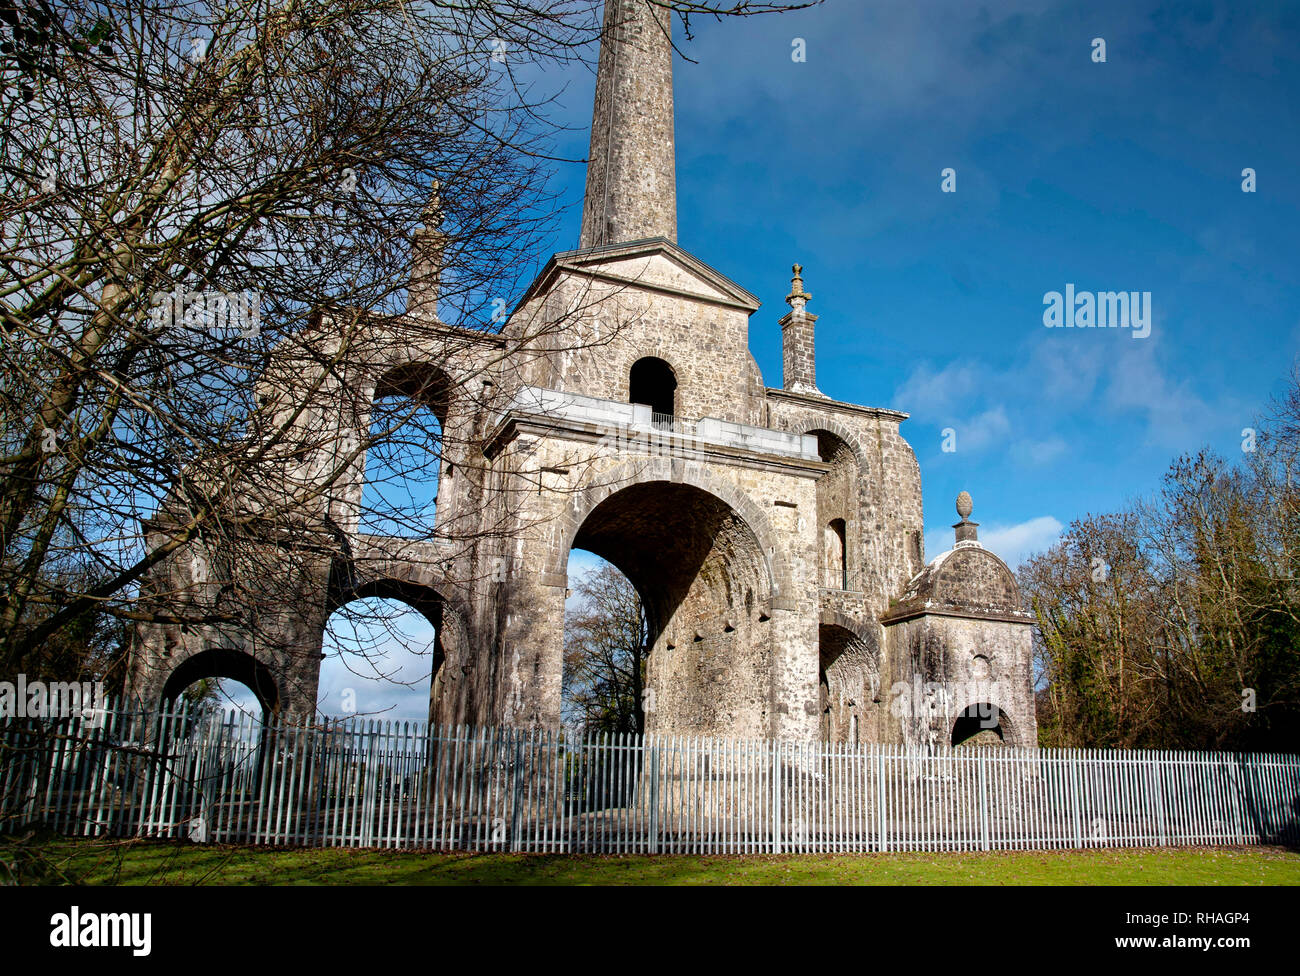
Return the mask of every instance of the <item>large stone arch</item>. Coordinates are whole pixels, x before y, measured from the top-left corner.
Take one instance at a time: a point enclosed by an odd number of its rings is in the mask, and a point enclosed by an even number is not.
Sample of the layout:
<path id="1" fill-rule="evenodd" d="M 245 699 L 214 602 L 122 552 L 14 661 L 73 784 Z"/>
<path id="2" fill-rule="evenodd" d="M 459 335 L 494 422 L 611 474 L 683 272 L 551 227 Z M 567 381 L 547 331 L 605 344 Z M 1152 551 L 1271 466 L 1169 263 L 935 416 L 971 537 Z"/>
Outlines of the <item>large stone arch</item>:
<path id="1" fill-rule="evenodd" d="M 765 559 L 770 583 L 769 595 L 772 609 L 794 609 L 794 587 L 787 557 L 767 516 L 751 497 L 730 480 L 716 476 L 700 463 L 665 457 L 647 457 L 622 462 L 601 472 L 599 483 L 574 493 L 564 514 L 557 519 L 549 570 L 554 579 L 566 577 L 568 557 L 581 526 L 594 509 L 615 493 L 638 484 L 671 483 L 691 486 L 715 496 L 731 508 L 748 526 L 759 542 Z"/>
<path id="2" fill-rule="evenodd" d="M 225 646 L 216 646 L 197 651 L 180 661 L 168 674 L 161 688 L 160 699 L 156 704 L 166 708 L 175 703 L 185 689 L 197 681 L 210 678 L 234 680 L 248 687 L 255 695 L 265 717 L 279 713 L 282 704 L 289 696 L 280 676 L 266 663 L 239 649 Z"/>
<path id="3" fill-rule="evenodd" d="M 642 596 L 651 638 L 647 677 L 646 722 L 648 730 L 658 733 L 768 735 L 771 729 L 774 670 L 774 598 L 784 561 L 765 517 L 738 487 L 678 461 L 666 471 L 639 471 L 635 478 L 618 478 L 619 469 L 605 473 L 601 484 L 579 493 L 566 517 L 554 555 L 556 574 L 565 574 L 569 551 L 575 546 L 593 551 L 623 572 Z"/>

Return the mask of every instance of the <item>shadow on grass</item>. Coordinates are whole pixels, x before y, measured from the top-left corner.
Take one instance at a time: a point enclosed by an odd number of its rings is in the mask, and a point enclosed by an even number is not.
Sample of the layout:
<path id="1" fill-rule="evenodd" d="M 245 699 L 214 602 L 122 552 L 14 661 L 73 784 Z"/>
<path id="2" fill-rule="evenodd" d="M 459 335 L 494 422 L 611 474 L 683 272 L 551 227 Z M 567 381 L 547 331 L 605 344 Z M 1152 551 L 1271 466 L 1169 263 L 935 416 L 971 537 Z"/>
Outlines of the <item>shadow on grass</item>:
<path id="1" fill-rule="evenodd" d="M 141 841 L 64 841 L 52 845 L 63 872 L 40 883 L 152 885 L 763 885 L 799 884 L 868 885 L 930 884 L 935 885 L 1300 884 L 1300 856 L 1281 848 L 1164 848 L 859 855 L 603 855 L 467 853 L 363 849 L 289 849 L 190 845 Z"/>

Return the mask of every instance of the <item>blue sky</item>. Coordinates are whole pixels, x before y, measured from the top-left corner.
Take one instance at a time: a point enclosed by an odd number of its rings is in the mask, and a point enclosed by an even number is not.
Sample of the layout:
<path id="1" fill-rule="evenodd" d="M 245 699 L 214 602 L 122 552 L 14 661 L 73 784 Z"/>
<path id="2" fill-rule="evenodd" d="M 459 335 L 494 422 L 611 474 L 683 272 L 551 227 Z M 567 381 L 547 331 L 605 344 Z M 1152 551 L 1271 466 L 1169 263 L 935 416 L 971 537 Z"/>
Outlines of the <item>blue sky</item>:
<path id="1" fill-rule="evenodd" d="M 765 304 L 751 320 L 751 345 L 768 385 L 780 386 L 780 328 L 791 263 L 799 260 L 818 315 L 818 386 L 835 398 L 910 412 L 902 429 L 921 461 L 929 556 L 948 546 L 956 492 L 970 490 L 984 540 L 1012 562 L 1050 543 L 1061 525 L 1154 490 L 1172 457 L 1208 445 L 1228 455 L 1240 451 L 1241 433 L 1283 385 L 1300 339 L 1300 281 L 1295 270 L 1300 203 L 1295 176 L 1300 141 L 1300 4 L 831 1 L 810 11 L 715 24 L 701 22 L 675 73 L 680 244 L 758 295 Z M 1145 340 L 1125 330 L 1046 329 L 1042 296 L 1070 282 L 1079 290 L 1151 292 L 1153 324 Z M 576 240 L 583 171 L 575 165 L 560 173 L 574 209 L 566 233 Z M 565 92 L 584 128 L 590 118 L 590 74 Z M 943 168 L 956 169 L 956 193 L 940 192 Z M 1257 171 L 1257 192 L 1241 192 L 1245 167 Z M 1106 63 L 1091 60 L 1096 37 L 1106 40 Z M 806 62 L 791 59 L 794 38 L 806 41 Z M 941 450 L 946 427 L 956 430 L 956 452 Z M 585 130 L 566 149 L 584 155 Z"/>
<path id="2" fill-rule="evenodd" d="M 779 319 L 793 261 L 801 262 L 817 323 L 818 383 L 833 398 L 908 411 L 902 430 L 921 463 L 929 557 L 949 546 L 957 491 L 971 491 L 983 542 L 1012 563 L 1049 545 L 1069 521 L 1154 491 L 1172 458 L 1207 445 L 1230 457 L 1271 396 L 1282 391 L 1300 341 L 1300 283 L 1295 269 L 1300 218 L 1300 3 L 1024 2 L 831 0 L 819 8 L 777 16 L 699 23 L 675 71 L 679 244 L 753 292 L 765 303 L 751 320 L 751 346 L 769 386 L 781 386 Z M 1043 296 L 1069 283 L 1080 291 L 1150 291 L 1154 318 L 1147 339 L 1121 329 L 1046 329 Z M 578 69 L 543 81 L 559 91 L 554 120 L 572 127 L 556 151 L 575 160 L 586 156 L 594 74 Z M 578 162 L 559 166 L 555 186 L 569 207 L 553 249 L 576 247 L 585 170 Z M 941 193 L 941 170 L 956 169 L 956 193 Z M 1242 169 L 1256 170 L 1257 192 L 1242 193 Z M 1092 61 L 1093 38 L 1105 39 L 1106 63 Z M 942 451 L 943 429 L 956 430 L 956 452 Z M 795 38 L 805 41 L 806 61 L 791 59 Z"/>

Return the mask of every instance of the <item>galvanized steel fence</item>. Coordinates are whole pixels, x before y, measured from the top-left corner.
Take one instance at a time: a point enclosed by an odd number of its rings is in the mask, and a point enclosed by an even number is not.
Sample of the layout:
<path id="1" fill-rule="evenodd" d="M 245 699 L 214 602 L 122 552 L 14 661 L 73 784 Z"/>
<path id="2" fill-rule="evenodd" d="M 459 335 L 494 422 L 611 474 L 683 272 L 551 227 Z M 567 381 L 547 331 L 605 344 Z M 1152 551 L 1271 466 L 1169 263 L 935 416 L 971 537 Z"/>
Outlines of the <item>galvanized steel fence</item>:
<path id="1" fill-rule="evenodd" d="M 1300 757 L 1293 755 L 1007 748 L 921 750 L 901 747 L 655 736 L 575 737 L 548 731 L 427 726 L 421 723 L 353 720 L 308 726 L 260 721 L 241 713 L 183 707 L 161 714 L 113 707 L 92 719 L 0 719 L 0 831 L 39 825 L 77 836 L 161 837 L 252 844 L 550 852 L 734 853 L 923 851 L 1300 842 Z"/>

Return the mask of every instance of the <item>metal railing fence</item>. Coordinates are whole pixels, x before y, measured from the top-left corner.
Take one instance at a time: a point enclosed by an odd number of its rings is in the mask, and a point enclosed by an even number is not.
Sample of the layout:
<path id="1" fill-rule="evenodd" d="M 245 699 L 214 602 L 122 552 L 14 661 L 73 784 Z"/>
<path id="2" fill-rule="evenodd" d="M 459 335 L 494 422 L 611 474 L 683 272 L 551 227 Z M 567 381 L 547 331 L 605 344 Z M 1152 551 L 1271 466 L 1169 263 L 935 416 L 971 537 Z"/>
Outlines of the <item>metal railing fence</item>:
<path id="1" fill-rule="evenodd" d="M 1204 844 L 1293 843 L 1300 840 L 1300 756 L 1272 754 L 1003 748 L 922 750 L 900 746 L 716 739 L 684 736 L 577 736 L 541 730 L 428 726 L 422 723 L 354 719 L 308 726 L 186 706 L 162 714 L 116 706 L 86 718 L 0 719 L 0 831 L 41 825 L 69 835 L 176 838 L 246 844 L 552 852 L 734 853 L 936 851 Z"/>

